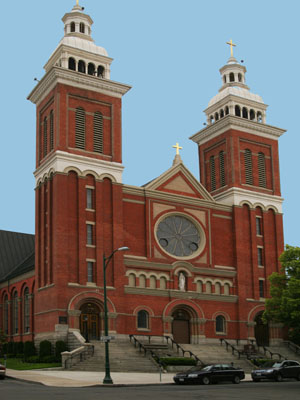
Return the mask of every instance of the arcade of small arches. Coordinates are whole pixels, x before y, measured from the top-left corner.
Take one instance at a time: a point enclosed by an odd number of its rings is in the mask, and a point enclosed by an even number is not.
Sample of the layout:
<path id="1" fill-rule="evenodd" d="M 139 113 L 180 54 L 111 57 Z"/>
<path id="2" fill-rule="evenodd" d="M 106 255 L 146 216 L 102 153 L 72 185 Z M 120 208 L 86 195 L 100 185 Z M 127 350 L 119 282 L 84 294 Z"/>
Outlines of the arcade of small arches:
<path id="1" fill-rule="evenodd" d="M 96 77 L 104 78 L 105 76 L 105 69 L 103 65 L 100 65 L 96 66 L 95 64 L 91 62 L 87 63 L 85 61 L 81 59 L 77 60 L 73 57 L 68 58 L 68 69 L 93 76 L 98 76 Z"/>
<path id="2" fill-rule="evenodd" d="M 209 116 L 209 124 L 212 124 L 223 118 L 228 115 L 232 115 L 246 119 L 248 119 L 255 122 L 262 123 L 264 122 L 264 115 L 261 111 L 257 111 L 253 109 L 249 109 L 246 107 L 241 107 L 241 106 L 237 104 L 233 107 L 231 112 L 231 107 L 227 106 L 224 108 L 222 108 Z"/>

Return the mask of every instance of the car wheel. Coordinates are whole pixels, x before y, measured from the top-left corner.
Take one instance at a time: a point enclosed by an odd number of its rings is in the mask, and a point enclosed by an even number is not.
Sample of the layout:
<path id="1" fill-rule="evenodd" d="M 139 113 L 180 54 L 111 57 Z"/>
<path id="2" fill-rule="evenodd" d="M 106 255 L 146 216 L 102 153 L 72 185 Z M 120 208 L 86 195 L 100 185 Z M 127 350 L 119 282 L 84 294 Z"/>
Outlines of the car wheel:
<path id="1" fill-rule="evenodd" d="M 276 375 L 275 380 L 278 382 L 282 382 L 283 379 L 281 374 L 277 374 L 279 375 Z"/>
<path id="2" fill-rule="evenodd" d="M 209 378 L 205 376 L 205 377 L 202 378 L 202 382 L 205 386 L 206 385 L 210 384 L 210 379 Z"/>
<path id="3" fill-rule="evenodd" d="M 235 375 L 237 376 L 234 376 L 233 381 L 233 383 L 238 384 L 240 383 L 240 379 L 239 376 Z"/>

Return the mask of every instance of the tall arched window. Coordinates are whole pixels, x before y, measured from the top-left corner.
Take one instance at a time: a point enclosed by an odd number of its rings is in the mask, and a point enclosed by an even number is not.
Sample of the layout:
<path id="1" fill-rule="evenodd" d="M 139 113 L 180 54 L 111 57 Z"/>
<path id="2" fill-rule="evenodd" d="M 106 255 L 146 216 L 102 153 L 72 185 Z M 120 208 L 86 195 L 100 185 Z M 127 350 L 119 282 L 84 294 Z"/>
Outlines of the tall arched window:
<path id="1" fill-rule="evenodd" d="M 136 279 L 135 275 L 131 273 L 130 275 L 129 273 L 128 282 L 130 287 L 135 287 L 136 285 Z"/>
<path id="2" fill-rule="evenodd" d="M 245 170 L 245 180 L 246 184 L 253 185 L 253 181 L 252 164 L 252 152 L 248 149 L 246 149 L 244 154 Z"/>
<path id="3" fill-rule="evenodd" d="M 95 75 L 95 65 L 93 63 L 89 63 L 88 66 L 88 74 L 91 75 Z"/>
<path id="4" fill-rule="evenodd" d="M 228 283 L 225 283 L 224 286 L 224 295 L 229 295 L 230 293 L 230 287 Z"/>
<path id="5" fill-rule="evenodd" d="M 86 71 L 86 65 L 84 61 L 83 60 L 79 60 L 78 65 L 78 72 L 85 73 Z"/>
<path id="6" fill-rule="evenodd" d="M 54 123 L 53 110 L 51 110 L 50 115 L 50 151 L 53 150 L 54 146 Z"/>
<path id="7" fill-rule="evenodd" d="M 248 119 L 248 111 L 246 107 L 243 107 L 242 112 L 242 117 Z"/>
<path id="8" fill-rule="evenodd" d="M 4 332 L 7 336 L 8 334 L 8 326 L 9 308 L 8 295 L 5 295 L 4 300 L 4 313 L 3 318 L 4 318 L 3 322 Z"/>
<path id="9" fill-rule="evenodd" d="M 71 32 L 75 32 L 75 22 L 71 22 L 70 27 Z"/>
<path id="10" fill-rule="evenodd" d="M 223 118 L 224 116 L 224 111 L 222 108 L 220 111 L 220 118 Z"/>
<path id="11" fill-rule="evenodd" d="M 216 333 L 226 333 L 226 321 L 224 317 L 225 316 L 220 315 L 219 314 L 216 318 Z"/>
<path id="12" fill-rule="evenodd" d="M 227 105 L 225 108 L 225 115 L 228 115 L 229 113 L 229 108 Z"/>
<path id="13" fill-rule="evenodd" d="M 47 119 L 45 116 L 43 123 L 44 123 L 43 130 L 43 156 L 45 157 L 47 154 Z"/>
<path id="14" fill-rule="evenodd" d="M 103 79 L 104 75 L 104 67 L 100 65 L 99 67 L 98 65 L 97 74 L 98 77 L 102 77 Z"/>
<path id="15" fill-rule="evenodd" d="M 239 117 L 241 116 L 241 110 L 239 105 L 236 105 L 235 108 L 235 115 Z"/>
<path id="16" fill-rule="evenodd" d="M 75 118 L 75 146 L 76 148 L 85 149 L 85 111 L 83 108 L 79 107 L 77 109 L 76 107 Z"/>
<path id="17" fill-rule="evenodd" d="M 220 181 L 220 187 L 225 186 L 226 183 L 225 178 L 225 168 L 224 155 L 224 151 L 220 151 L 219 154 L 219 163 Z"/>
<path id="18" fill-rule="evenodd" d="M 250 120 L 254 120 L 255 118 L 255 111 L 252 109 L 250 109 Z"/>
<path id="19" fill-rule="evenodd" d="M 159 279 L 160 285 L 160 289 L 166 289 L 167 283 L 166 278 L 164 277 L 160 277 L 160 281 Z"/>
<path id="20" fill-rule="evenodd" d="M 30 330 L 30 305 L 29 290 L 27 287 L 24 291 L 23 303 L 23 307 L 24 325 L 24 333 L 28 333 Z"/>
<path id="21" fill-rule="evenodd" d="M 81 22 L 80 25 L 80 33 L 85 33 L 85 27 L 84 23 Z"/>
<path id="22" fill-rule="evenodd" d="M 210 159 L 210 175 L 211 191 L 215 190 L 216 189 L 216 185 L 215 168 L 215 161 L 214 156 L 211 156 Z"/>
<path id="23" fill-rule="evenodd" d="M 12 302 L 12 316 L 13 334 L 17 334 L 19 331 L 19 322 L 18 313 L 19 309 L 18 304 L 18 294 L 16 290 L 13 295 Z"/>
<path id="24" fill-rule="evenodd" d="M 259 152 L 258 155 L 258 164 L 259 182 L 259 186 L 265 188 L 266 186 L 266 177 L 265 160 L 265 155 L 261 152 Z"/>
<path id="25" fill-rule="evenodd" d="M 99 153 L 103 153 L 103 117 L 101 113 L 99 112 L 95 112 L 94 117 L 94 151 Z"/>
<path id="26" fill-rule="evenodd" d="M 235 80 L 234 74 L 232 71 L 229 75 L 229 78 L 230 82 L 234 82 Z"/>
<path id="27" fill-rule="evenodd" d="M 74 58 L 70 57 L 68 61 L 68 67 L 70 70 L 74 70 L 75 72 L 76 68 L 76 62 Z"/>
<path id="28" fill-rule="evenodd" d="M 148 312 L 144 310 L 140 310 L 137 315 L 137 327 L 141 329 L 148 329 L 149 327 L 149 316 Z"/>

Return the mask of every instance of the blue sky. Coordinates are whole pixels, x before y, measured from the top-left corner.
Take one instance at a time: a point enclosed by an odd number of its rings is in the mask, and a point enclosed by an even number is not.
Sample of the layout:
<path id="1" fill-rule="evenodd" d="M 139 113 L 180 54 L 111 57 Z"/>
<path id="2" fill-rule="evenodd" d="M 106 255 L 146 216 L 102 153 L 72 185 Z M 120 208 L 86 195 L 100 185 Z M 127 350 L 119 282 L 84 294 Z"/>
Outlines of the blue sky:
<path id="1" fill-rule="evenodd" d="M 140 186 L 159 175 L 171 166 L 174 156 L 173 145 L 178 141 L 183 148 L 181 155 L 184 163 L 195 176 L 199 178 L 197 146 L 188 138 L 202 128 L 205 121 L 204 109 L 221 86 L 219 71 L 231 54 L 226 42 L 232 38 L 237 45 L 233 53 L 238 60 L 243 59 L 247 69 L 246 82 L 252 92 L 260 95 L 268 106 L 266 123 L 288 130 L 279 140 L 282 195 L 285 199 L 284 206 L 285 243 L 299 245 L 298 229 L 299 225 L 299 152 L 300 140 L 299 123 L 299 26 L 300 2 L 293 0 L 254 0 L 250 2 L 213 0 L 159 0 L 79 0 L 94 21 L 92 36 L 96 44 L 104 47 L 114 60 L 111 67 L 111 79 L 131 85 L 132 89 L 123 99 L 123 161 L 125 168 L 123 183 Z M 25 99 L 35 85 L 34 79 L 43 77 L 43 67 L 64 34 L 61 17 L 72 9 L 76 0 L 27 0 L 15 2 L 1 2 L 1 113 L 0 180 L 1 184 L 0 209 L 0 229 L 34 233 L 34 182 L 33 173 L 35 165 L 35 106 Z"/>

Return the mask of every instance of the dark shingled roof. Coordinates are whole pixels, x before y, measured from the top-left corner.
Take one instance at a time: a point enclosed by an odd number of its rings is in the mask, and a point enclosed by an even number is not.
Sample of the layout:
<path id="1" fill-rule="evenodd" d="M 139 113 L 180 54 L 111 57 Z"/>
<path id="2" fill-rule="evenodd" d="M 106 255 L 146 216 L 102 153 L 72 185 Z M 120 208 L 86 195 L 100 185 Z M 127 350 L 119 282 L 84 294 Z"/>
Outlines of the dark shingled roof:
<path id="1" fill-rule="evenodd" d="M 35 235 L 0 230 L 0 282 L 12 278 L 28 271 L 34 269 Z"/>

